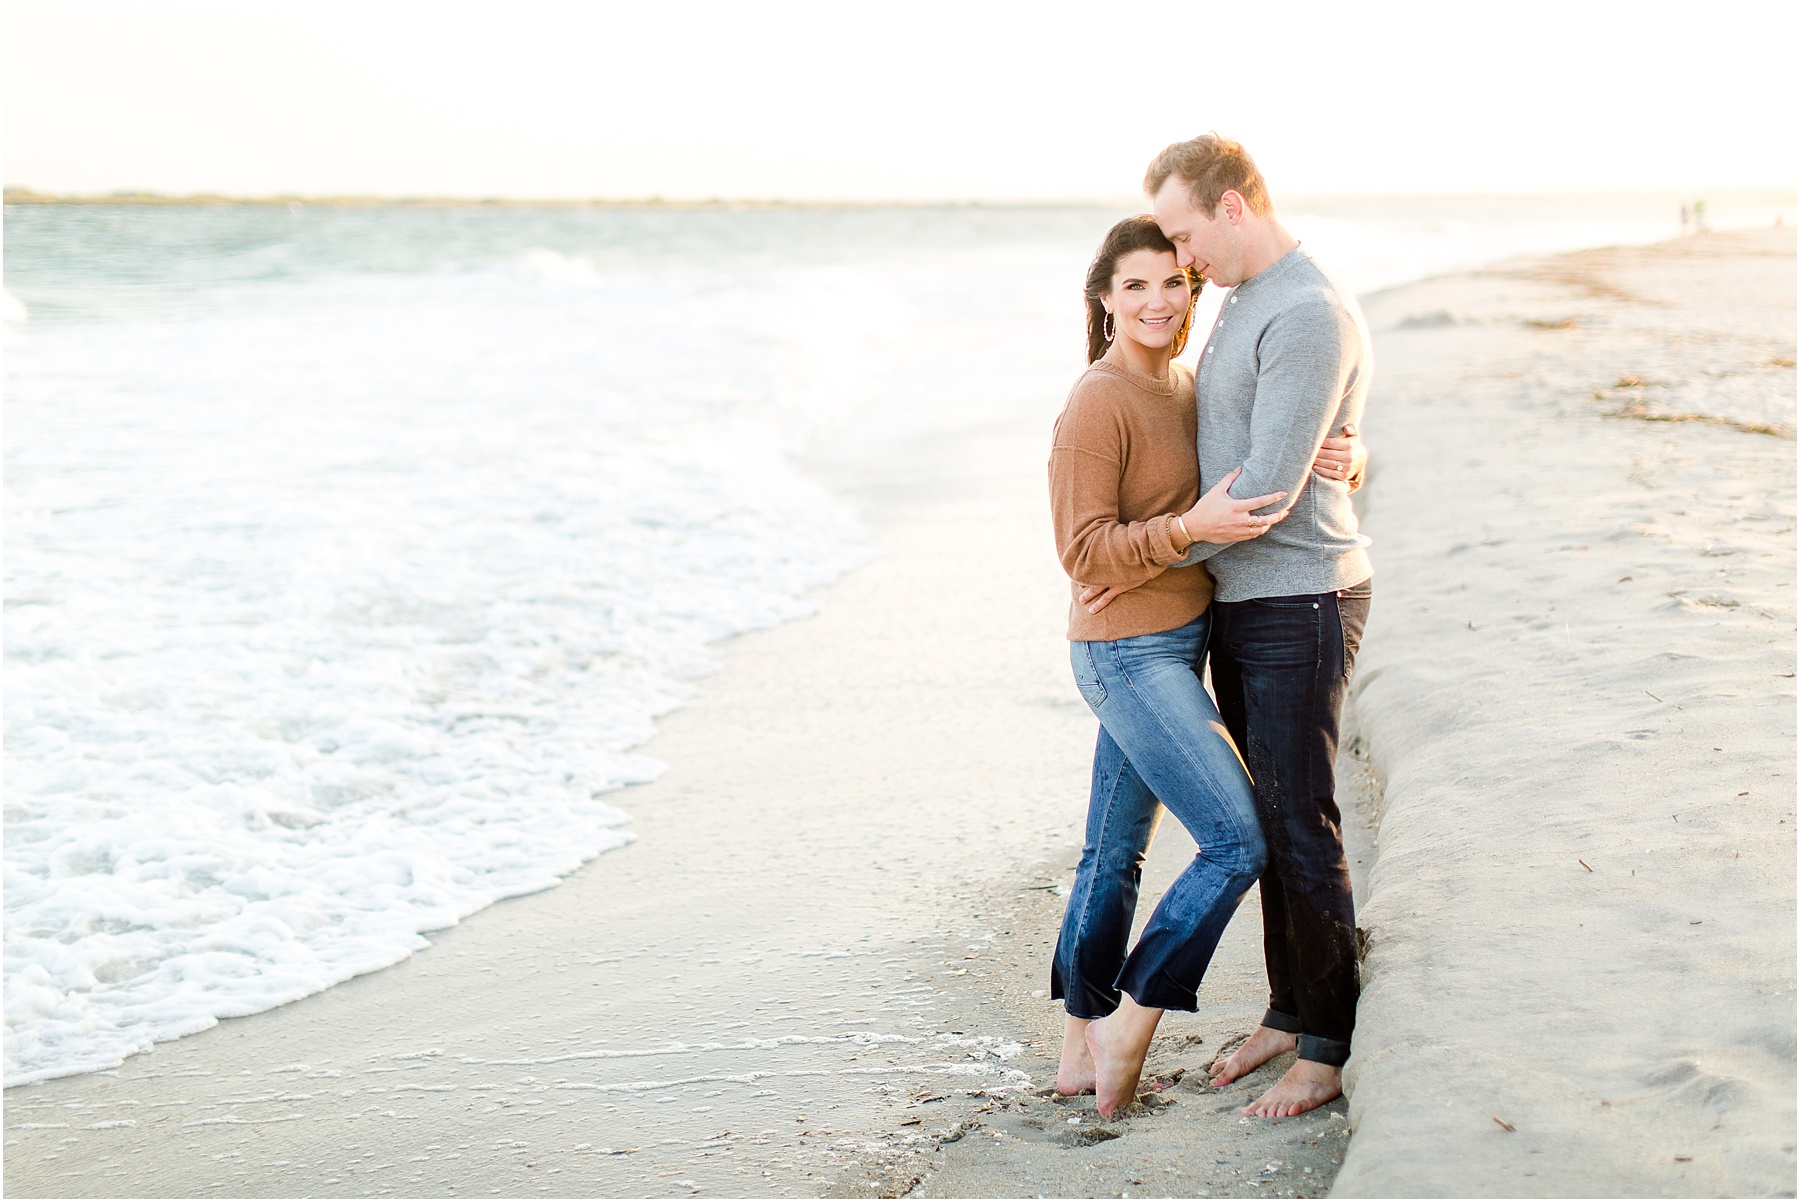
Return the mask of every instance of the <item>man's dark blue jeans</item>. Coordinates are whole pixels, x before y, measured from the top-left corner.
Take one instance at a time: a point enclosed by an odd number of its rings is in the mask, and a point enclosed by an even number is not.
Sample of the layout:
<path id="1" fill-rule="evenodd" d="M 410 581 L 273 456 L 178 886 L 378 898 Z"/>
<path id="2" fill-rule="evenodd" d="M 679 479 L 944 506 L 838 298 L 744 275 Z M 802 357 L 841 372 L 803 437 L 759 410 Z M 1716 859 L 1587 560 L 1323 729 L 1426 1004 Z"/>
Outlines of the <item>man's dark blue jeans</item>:
<path id="1" fill-rule="evenodd" d="M 1269 858 L 1260 882 L 1270 1003 L 1262 1025 L 1296 1034 L 1300 1058 L 1341 1067 L 1349 1056 L 1358 992 L 1354 909 L 1335 796 L 1334 772 L 1341 710 L 1371 600 L 1368 581 L 1336 592 L 1214 603 L 1210 650 L 1213 687 L 1226 728 L 1245 755 Z"/>

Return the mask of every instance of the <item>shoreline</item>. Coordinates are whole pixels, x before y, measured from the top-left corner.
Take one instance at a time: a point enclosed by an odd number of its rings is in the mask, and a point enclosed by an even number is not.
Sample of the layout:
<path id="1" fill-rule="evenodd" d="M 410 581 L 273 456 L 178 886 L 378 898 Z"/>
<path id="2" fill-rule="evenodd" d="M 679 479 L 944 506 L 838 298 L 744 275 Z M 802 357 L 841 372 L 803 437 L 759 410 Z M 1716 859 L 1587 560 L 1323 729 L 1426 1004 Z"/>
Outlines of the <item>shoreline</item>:
<path id="1" fill-rule="evenodd" d="M 7 1189 L 18 1195 L 261 1196 L 566 1192 L 631 1196 L 817 1194 L 876 1132 L 904 1149 L 926 1141 L 905 1119 L 934 1122 L 970 1090 L 1017 1091 L 1009 1032 L 951 1004 L 951 992 L 997 929 L 945 900 L 979 893 L 1011 864 L 1047 855 L 1077 816 L 1055 782 L 1085 771 L 1086 740 L 1069 726 L 1079 701 L 1059 687 L 1062 586 L 1047 536 L 1009 545 L 1004 607 L 928 591 L 943 570 L 976 576 L 992 548 L 948 539 L 971 498 L 1024 527 L 1039 515 L 1040 436 L 964 438 L 889 490 L 875 540 L 883 555 L 820 592 L 817 616 L 733 640 L 728 670 L 708 679 L 644 749 L 672 765 L 658 781 L 614 794 L 640 838 L 573 873 L 556 889 L 503 902 L 432 937 L 432 945 L 395 967 L 156 1048 L 115 1070 L 9 1089 Z M 936 637 L 963 622 L 974 646 Z M 1012 786 L 989 806 L 995 776 Z"/>
<path id="2" fill-rule="evenodd" d="M 1153 1072 L 1185 1070 L 1165 1108 L 1137 1107 L 1118 1124 L 1033 1094 L 1053 1065 L 1060 1019 L 1041 993 L 1062 899 L 1053 891 L 1078 852 L 1093 722 L 1067 680 L 1062 580 L 1040 512 L 1046 419 L 941 441 L 909 462 L 910 476 L 839 480 L 871 514 L 880 557 L 817 593 L 818 615 L 728 642 L 728 662 L 644 747 L 671 765 L 660 781 L 607 795 L 632 814 L 636 843 L 592 861 L 549 891 L 501 902 L 447 930 L 403 964 L 155 1049 L 116 1070 L 8 1089 L 7 1189 L 37 1196 L 692 1195 L 1015 1196 L 1021 1192 L 1211 1192 L 1388 1194 L 1745 1191 L 1770 1176 L 1672 1177 L 1745 1159 L 1736 1129 L 1764 1085 L 1695 1038 L 1668 1080 L 1607 1098 L 1616 1115 L 1655 1113 L 1661 1140 L 1692 1112 L 1730 1124 L 1699 1157 L 1643 1170 L 1642 1135 L 1482 1050 L 1458 1062 L 1472 1030 L 1494 1044 L 1496 1027 L 1430 975 L 1454 960 L 1465 993 L 1518 933 L 1489 928 L 1531 890 L 1474 895 L 1506 865 L 1441 824 L 1478 817 L 1490 794 L 1455 778 L 1461 693 L 1522 669 L 1515 658 L 1465 660 L 1461 618 L 1421 615 L 1464 596 L 1493 597 L 1472 625 L 1515 623 L 1535 649 L 1565 633 L 1503 589 L 1457 593 L 1444 568 L 1488 557 L 1503 583 L 1608 600 L 1612 579 L 1545 560 L 1582 543 L 1566 532 L 1514 564 L 1507 546 L 1539 537 L 1515 465 L 1534 456 L 1624 464 L 1628 486 L 1703 493 L 1734 448 L 1784 449 L 1791 497 L 1792 443 L 1706 423 L 1632 420 L 1631 403 L 1653 413 L 1704 412 L 1671 369 L 1620 390 L 1610 382 L 1617 313 L 1686 311 L 1609 294 L 1610 275 L 1669 247 L 1561 256 L 1409 285 L 1368 298 L 1380 364 L 1369 432 L 1377 463 L 1362 502 L 1382 577 L 1354 687 L 1356 712 L 1339 791 L 1347 813 L 1382 816 L 1367 893 L 1362 922 L 1373 934 L 1350 1100 L 1297 1119 L 1253 1124 L 1230 1113 L 1287 1059 L 1222 1092 L 1197 1087 L 1193 1075 L 1263 1007 L 1254 894 L 1226 934 L 1196 1017 L 1173 1017 L 1153 1052 Z M 1718 563 L 1758 569 L 1767 541 L 1698 550 L 1710 509 L 1675 523 L 1655 495 L 1642 523 L 1683 557 L 1652 559 L 1687 598 L 1650 599 L 1652 621 L 1754 622 L 1756 584 L 1713 584 Z M 1537 716 L 1507 711 L 1508 726 L 1470 727 L 1496 775 L 1562 781 L 1568 752 L 1521 755 Z M 1531 813 L 1560 835 L 1616 786 L 1604 775 Z M 1758 869 L 1787 906 L 1788 1097 L 1792 1098 L 1792 850 Z M 1153 847 L 1141 917 L 1188 852 L 1173 823 Z M 1449 418 L 1506 454 L 1474 469 L 1441 445 Z M 1018 541 L 967 538 L 971 509 L 1002 528 L 1039 531 Z M 1703 668 L 1738 671 L 1732 658 L 1669 668 L 1706 702 Z M 1576 471 L 1557 501 L 1578 518 L 1593 501 Z M 1692 888 L 1694 864 L 1683 858 L 1657 888 Z M 1726 936 L 1739 951 L 1769 942 L 1739 922 Z M 1683 781 L 1679 762 L 1654 761 L 1659 788 Z M 1704 1008 L 1734 1002 L 1732 967 Z M 1587 710 L 1570 702 L 1555 732 L 1577 729 Z M 1573 282 L 1542 278 L 1544 265 L 1578 265 Z M 1712 989 L 1685 961 L 1669 981 Z M 1559 1044 L 1577 1068 L 1602 1053 Z M 1493 495 L 1491 507 L 1444 505 L 1444 499 Z M 1623 676 L 1642 670 L 1627 638 Z M 1529 1024 L 1502 1032 L 1528 1047 Z"/>
<path id="3" fill-rule="evenodd" d="M 586 865 L 553 890 L 505 901 L 431 937 L 432 945 L 392 968 L 156 1048 L 111 1071 L 9 1089 L 7 1189 L 36 1196 L 303 1196 L 530 1194 L 709 1196 L 891 1195 L 947 1185 L 946 1155 L 975 1173 L 958 1188 L 1001 1195 L 1017 1189 L 976 1152 L 1003 1144 L 1042 1167 L 1082 1156 L 1110 1192 L 1132 1189 L 1143 1151 L 1179 1130 L 1180 1155 L 1159 1160 L 1191 1180 L 1249 1181 L 1273 1158 L 1314 1169 L 1309 1194 L 1324 1191 L 1347 1131 L 1343 1103 L 1290 1123 L 1219 1126 L 1210 1111 L 1236 1106 L 1282 1063 L 1216 1096 L 1186 1083 L 1177 1106 L 1113 1123 L 1030 1096 L 1060 1021 L 1046 998 L 1038 915 L 1061 911 L 1049 889 L 1078 852 L 1092 721 L 1066 677 L 1065 584 L 1041 516 L 1044 430 L 1006 427 L 921 447 L 908 478 L 865 478 L 853 491 L 872 514 L 879 557 L 821 592 L 815 617 L 733 640 L 728 668 L 667 719 L 645 750 L 672 765 L 660 780 L 616 794 L 639 839 Z M 1262 1005 L 1257 931 L 1244 920 L 1227 937 L 1203 1016 L 1171 1024 L 1157 1066 L 1197 1068 Z M 971 507 L 1032 537 L 1003 543 L 961 537 Z M 1175 867 L 1188 852 L 1174 829 L 1158 841 L 1155 864 Z"/>

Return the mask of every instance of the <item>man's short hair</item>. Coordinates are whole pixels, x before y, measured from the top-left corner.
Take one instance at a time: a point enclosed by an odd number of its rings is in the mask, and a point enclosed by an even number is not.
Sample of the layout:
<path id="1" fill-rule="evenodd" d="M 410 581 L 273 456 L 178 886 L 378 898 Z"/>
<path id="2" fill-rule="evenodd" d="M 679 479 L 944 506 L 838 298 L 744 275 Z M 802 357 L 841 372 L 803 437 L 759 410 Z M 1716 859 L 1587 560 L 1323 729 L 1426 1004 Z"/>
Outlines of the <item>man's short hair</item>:
<path id="1" fill-rule="evenodd" d="M 1211 219 L 1225 191 L 1238 191 L 1253 212 L 1266 216 L 1273 210 L 1264 179 L 1243 145 L 1214 132 L 1210 132 L 1195 138 L 1170 145 L 1151 163 L 1145 178 L 1145 190 L 1153 199 L 1172 176 L 1187 186 L 1193 204 Z"/>

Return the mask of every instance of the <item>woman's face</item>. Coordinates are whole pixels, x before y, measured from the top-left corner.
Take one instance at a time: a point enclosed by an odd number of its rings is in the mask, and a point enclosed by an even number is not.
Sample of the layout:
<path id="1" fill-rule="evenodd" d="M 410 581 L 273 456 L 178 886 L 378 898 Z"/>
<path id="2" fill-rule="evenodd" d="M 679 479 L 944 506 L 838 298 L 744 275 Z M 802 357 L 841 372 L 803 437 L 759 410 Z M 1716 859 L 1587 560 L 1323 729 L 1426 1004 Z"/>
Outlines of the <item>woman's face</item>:
<path id="1" fill-rule="evenodd" d="M 1114 273 L 1111 291 L 1103 303 L 1114 316 L 1115 338 L 1127 338 L 1151 350 L 1162 351 L 1170 346 L 1184 319 L 1192 296 L 1192 287 L 1186 274 L 1177 264 L 1174 252 L 1140 249 L 1121 258 Z"/>

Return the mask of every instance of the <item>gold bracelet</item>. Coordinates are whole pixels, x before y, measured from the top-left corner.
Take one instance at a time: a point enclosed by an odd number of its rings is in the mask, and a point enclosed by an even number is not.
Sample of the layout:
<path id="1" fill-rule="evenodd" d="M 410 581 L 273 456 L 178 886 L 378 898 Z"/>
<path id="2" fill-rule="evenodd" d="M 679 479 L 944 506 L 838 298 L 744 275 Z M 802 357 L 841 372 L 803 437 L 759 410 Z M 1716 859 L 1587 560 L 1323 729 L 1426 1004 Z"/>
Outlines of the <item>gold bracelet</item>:
<path id="1" fill-rule="evenodd" d="M 1185 524 L 1183 515 L 1177 514 L 1174 518 L 1174 524 L 1180 527 L 1182 535 L 1188 541 L 1190 548 L 1196 540 L 1191 536 Z"/>

